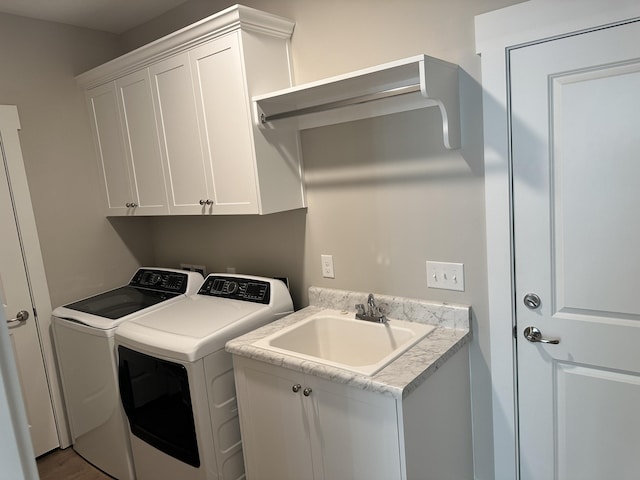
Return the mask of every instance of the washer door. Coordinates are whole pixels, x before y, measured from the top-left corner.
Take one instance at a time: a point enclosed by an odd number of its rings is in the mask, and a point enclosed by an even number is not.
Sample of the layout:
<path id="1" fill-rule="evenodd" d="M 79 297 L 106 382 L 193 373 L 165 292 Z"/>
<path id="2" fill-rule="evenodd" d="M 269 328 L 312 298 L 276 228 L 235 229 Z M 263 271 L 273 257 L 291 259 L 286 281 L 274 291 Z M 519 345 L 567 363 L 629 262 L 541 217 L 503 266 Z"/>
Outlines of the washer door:
<path id="1" fill-rule="evenodd" d="M 193 412 L 187 372 L 185 366 L 140 353 L 123 346 L 118 346 L 120 395 L 129 422 L 131 433 L 162 452 L 197 468 L 200 464 Z"/>

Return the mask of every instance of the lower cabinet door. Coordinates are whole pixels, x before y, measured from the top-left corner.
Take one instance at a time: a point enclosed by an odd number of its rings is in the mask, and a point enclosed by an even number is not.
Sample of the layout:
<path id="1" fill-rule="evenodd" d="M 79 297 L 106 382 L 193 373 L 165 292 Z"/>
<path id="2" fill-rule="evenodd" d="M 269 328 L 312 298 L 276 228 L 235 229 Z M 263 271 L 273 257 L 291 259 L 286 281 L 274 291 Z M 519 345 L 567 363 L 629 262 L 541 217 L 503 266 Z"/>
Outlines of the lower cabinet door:
<path id="1" fill-rule="evenodd" d="M 234 357 L 246 471 L 248 480 L 350 480 L 401 480 L 401 455 L 397 414 L 397 404 L 394 398 L 353 388 L 282 368 L 241 358 Z"/>
<path id="2" fill-rule="evenodd" d="M 248 480 L 308 480 L 314 479 L 309 438 L 309 428 L 304 403 L 307 398 L 302 393 L 303 375 L 282 369 L 266 372 L 258 363 L 254 369 L 253 365 L 236 369 L 236 377 L 246 474 Z"/>
<path id="3" fill-rule="evenodd" d="M 328 480 L 340 479 L 401 480 L 401 469 L 399 435 L 396 402 L 394 398 L 354 388 L 315 377 L 306 381 L 314 389 L 310 395 L 314 402 L 310 436 L 315 468 L 322 471 L 321 478 Z"/>

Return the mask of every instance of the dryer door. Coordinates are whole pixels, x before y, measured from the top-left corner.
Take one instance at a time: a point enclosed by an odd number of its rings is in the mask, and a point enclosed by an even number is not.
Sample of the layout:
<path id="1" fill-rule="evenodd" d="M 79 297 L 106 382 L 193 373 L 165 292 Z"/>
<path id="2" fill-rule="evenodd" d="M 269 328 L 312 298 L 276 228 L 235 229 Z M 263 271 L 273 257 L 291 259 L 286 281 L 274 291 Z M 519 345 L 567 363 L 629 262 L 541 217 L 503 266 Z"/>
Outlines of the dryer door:
<path id="1" fill-rule="evenodd" d="M 131 433 L 155 448 L 181 461 L 198 468 L 200 464 L 193 412 L 186 368 L 182 365 L 153 357 L 130 349 L 122 345 L 118 346 L 120 395 L 129 422 Z"/>

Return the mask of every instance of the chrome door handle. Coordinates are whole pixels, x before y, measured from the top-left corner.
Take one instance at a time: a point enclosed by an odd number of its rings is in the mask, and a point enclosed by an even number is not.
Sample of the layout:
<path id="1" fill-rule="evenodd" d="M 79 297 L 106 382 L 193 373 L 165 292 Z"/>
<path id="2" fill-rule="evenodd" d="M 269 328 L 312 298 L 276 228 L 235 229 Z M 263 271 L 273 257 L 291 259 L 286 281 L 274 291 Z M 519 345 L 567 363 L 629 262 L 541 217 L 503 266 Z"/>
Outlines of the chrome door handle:
<path id="1" fill-rule="evenodd" d="M 523 333 L 525 338 L 529 341 L 533 343 L 558 344 L 560 343 L 560 339 L 547 339 L 543 337 L 541 331 L 537 327 L 529 326 L 524 329 Z"/>
<path id="2" fill-rule="evenodd" d="M 16 318 L 7 320 L 7 324 L 9 324 L 26 321 L 29 317 L 29 312 L 25 310 L 22 310 L 17 313 Z"/>

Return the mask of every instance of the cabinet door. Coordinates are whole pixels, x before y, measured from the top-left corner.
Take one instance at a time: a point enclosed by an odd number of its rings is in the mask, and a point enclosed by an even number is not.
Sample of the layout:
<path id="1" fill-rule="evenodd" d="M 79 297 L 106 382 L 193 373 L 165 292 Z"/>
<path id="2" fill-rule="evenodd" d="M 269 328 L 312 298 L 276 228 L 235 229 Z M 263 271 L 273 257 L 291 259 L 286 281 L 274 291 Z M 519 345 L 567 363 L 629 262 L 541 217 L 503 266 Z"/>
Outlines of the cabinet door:
<path id="1" fill-rule="evenodd" d="M 401 480 L 401 472 L 400 447 L 396 399 L 334 383 L 312 376 L 306 383 L 313 386 L 309 398 L 314 400 L 314 412 L 311 418 L 311 441 L 315 468 L 322 471 L 319 475 L 328 480 L 334 479 Z"/>
<path id="2" fill-rule="evenodd" d="M 214 213 L 259 213 L 254 151 L 248 95 L 237 33 L 232 33 L 191 50 L 190 57 L 202 139 L 208 171 L 209 191 L 213 193 L 213 203 L 212 209 Z"/>
<path id="3" fill-rule="evenodd" d="M 309 439 L 309 423 L 304 405 L 310 400 L 302 394 L 302 388 L 297 392 L 293 392 L 294 385 L 303 385 L 303 375 L 283 369 L 256 362 L 245 361 L 236 357 L 234 361 L 245 463 L 247 480 L 309 480 L 314 478 Z"/>
<path id="4" fill-rule="evenodd" d="M 129 210 L 128 206 L 133 200 L 130 184 L 128 162 L 125 152 L 120 120 L 115 82 L 112 82 L 87 90 L 86 96 L 89 109 L 90 121 L 99 163 L 99 168 L 106 201 L 106 215 L 126 215 Z"/>
<path id="5" fill-rule="evenodd" d="M 211 174 L 205 167 L 205 157 L 201 144 L 193 86 L 188 53 L 183 53 L 153 65 L 149 68 L 156 111 L 157 128 L 161 139 L 161 151 L 167 176 L 166 181 L 170 213 L 189 214 L 209 213 L 211 208 L 208 204 L 202 205 L 202 201 L 212 198 L 207 189 L 206 176 Z"/>
<path id="6" fill-rule="evenodd" d="M 168 213 L 166 190 L 153 104 L 149 74 L 147 68 L 116 80 L 116 84 L 121 112 L 121 118 L 126 150 L 128 158 L 132 192 L 134 196 L 133 201 L 136 205 L 132 212 L 138 214 L 159 214 Z"/>

